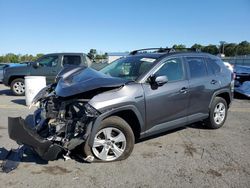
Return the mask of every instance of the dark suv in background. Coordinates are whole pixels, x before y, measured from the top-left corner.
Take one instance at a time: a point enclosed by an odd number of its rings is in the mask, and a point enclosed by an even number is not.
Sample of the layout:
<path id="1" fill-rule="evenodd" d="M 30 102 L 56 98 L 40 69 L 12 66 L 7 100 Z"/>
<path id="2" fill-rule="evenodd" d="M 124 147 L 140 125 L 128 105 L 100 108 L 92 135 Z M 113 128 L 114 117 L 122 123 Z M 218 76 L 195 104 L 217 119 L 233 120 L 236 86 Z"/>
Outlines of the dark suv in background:
<path id="1" fill-rule="evenodd" d="M 27 76 L 45 76 L 46 78 L 46 82 L 47 84 L 52 83 L 55 81 L 56 76 L 65 65 L 86 66 L 90 66 L 91 62 L 87 56 L 85 54 L 81 53 L 54 53 L 52 54 L 48 54 L 41 57 L 37 60 L 34 62 L 29 63 L 27 66 L 23 66 L 6 68 L 4 72 L 3 82 L 4 84 L 5 85 L 10 87 L 14 95 L 24 95 L 25 93 L 24 77 Z"/>
<path id="2" fill-rule="evenodd" d="M 130 155 L 133 149 L 135 140 L 199 121 L 205 122 L 206 126 L 213 129 L 219 128 L 224 124 L 232 98 L 233 76 L 231 72 L 218 57 L 206 53 L 196 52 L 177 52 L 177 49 L 161 48 L 157 49 L 146 49 L 133 51 L 126 57 L 115 61 L 99 71 L 84 67 L 77 67 L 69 73 L 65 73 L 58 82 L 42 90 L 35 98 L 33 103 L 40 102 L 40 107 L 34 115 L 35 127 L 29 130 L 21 118 L 9 118 L 9 130 L 10 138 L 33 147 L 42 158 L 49 160 L 55 159 L 60 152 L 68 153 L 76 148 L 80 149 L 87 157 L 91 156 L 100 161 L 112 161 L 125 159 Z M 24 133 L 28 131 L 30 134 Z"/>

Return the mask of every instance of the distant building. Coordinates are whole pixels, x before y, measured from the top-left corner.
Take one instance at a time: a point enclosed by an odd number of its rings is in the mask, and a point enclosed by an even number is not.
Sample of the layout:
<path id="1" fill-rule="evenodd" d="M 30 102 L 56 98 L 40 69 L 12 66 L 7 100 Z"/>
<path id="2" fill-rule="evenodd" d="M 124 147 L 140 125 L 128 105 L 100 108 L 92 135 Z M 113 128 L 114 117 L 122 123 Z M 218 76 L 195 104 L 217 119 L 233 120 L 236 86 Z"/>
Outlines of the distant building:
<path id="1" fill-rule="evenodd" d="M 113 53 L 108 53 L 108 63 L 110 63 L 122 57 L 124 57 L 128 55 L 130 53 L 127 53 L 123 52 L 125 53 L 119 52 L 111 52 Z"/>

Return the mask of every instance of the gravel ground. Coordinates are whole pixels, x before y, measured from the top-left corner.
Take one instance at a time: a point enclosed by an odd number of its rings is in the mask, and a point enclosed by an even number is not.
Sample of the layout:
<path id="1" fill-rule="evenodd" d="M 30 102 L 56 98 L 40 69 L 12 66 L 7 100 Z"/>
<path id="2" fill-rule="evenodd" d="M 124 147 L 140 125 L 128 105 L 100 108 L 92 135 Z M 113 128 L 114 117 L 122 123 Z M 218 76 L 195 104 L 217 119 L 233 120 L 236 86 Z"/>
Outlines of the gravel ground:
<path id="1" fill-rule="evenodd" d="M 203 129 L 201 125 L 191 125 L 185 128 L 172 131 L 157 136 L 137 143 L 131 156 L 126 160 L 120 162 L 106 163 L 94 163 L 90 164 L 77 162 L 73 160 L 64 161 L 62 159 L 44 164 L 36 164 L 40 161 L 28 160 L 21 162 L 17 169 L 7 174 L 0 172 L 0 187 L 106 187 L 210 187 L 250 187 L 250 151 L 249 147 L 250 143 L 250 100 L 242 99 L 235 99 L 230 109 L 226 123 L 221 129 L 215 130 L 211 130 Z M 7 116 L 20 116 L 24 117 L 33 112 L 34 109 L 29 110 L 24 104 L 24 97 L 16 97 L 12 96 L 8 89 L 0 84 L 0 147 L 4 147 L 8 149 L 17 147 L 16 143 L 8 138 L 7 129 Z"/>

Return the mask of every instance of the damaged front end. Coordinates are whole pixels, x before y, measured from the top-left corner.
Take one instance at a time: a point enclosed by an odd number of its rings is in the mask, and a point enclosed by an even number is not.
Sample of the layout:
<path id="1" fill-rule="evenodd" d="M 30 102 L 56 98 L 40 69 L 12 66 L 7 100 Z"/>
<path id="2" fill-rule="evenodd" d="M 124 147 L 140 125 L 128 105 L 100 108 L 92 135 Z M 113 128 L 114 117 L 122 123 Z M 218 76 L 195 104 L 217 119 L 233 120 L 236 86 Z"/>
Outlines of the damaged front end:
<path id="1" fill-rule="evenodd" d="M 15 140 L 19 143 L 30 146 L 36 151 L 39 156 L 46 160 L 56 160 L 59 154 L 65 154 L 73 150 L 78 146 L 84 143 L 88 137 L 89 133 L 91 129 L 91 123 L 94 118 L 99 115 L 97 111 L 87 103 L 89 100 L 76 98 L 66 100 L 56 96 L 57 95 L 52 95 L 45 98 L 40 99 L 40 107 L 34 114 L 34 125 L 32 126 L 26 124 L 25 120 L 19 117 L 17 118 L 9 118 L 9 135 L 11 139 Z"/>
<path id="2" fill-rule="evenodd" d="M 16 118 L 9 118 L 9 134 L 10 138 L 22 144 L 29 146 L 34 149 L 39 156 L 46 160 L 56 160 L 60 153 L 66 155 L 66 156 L 79 146 L 86 142 L 92 130 L 93 123 L 100 114 L 100 112 L 90 105 L 89 102 L 93 97 L 103 92 L 120 87 L 125 84 L 126 80 L 111 77 L 102 73 L 96 71 L 90 68 L 82 67 L 77 67 L 69 71 L 60 76 L 56 83 L 48 86 L 43 89 L 37 94 L 33 100 L 32 105 L 39 104 L 39 108 L 35 112 L 33 116 L 33 124 L 29 125 L 22 119 L 20 117 Z"/>

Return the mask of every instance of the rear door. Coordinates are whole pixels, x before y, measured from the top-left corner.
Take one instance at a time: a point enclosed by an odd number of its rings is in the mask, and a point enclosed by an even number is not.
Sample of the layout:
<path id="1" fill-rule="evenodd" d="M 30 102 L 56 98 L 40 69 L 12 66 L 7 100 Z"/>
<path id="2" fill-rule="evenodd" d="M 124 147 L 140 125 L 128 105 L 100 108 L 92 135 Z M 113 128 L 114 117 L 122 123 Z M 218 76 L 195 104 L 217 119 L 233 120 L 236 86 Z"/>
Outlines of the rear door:
<path id="1" fill-rule="evenodd" d="M 39 66 L 37 67 L 31 66 L 31 76 L 46 76 L 46 80 L 47 84 L 49 83 L 53 83 L 58 72 L 59 60 L 59 56 L 57 55 L 46 55 L 48 56 L 44 56 L 37 60 L 37 63 L 39 63 Z"/>
<path id="2" fill-rule="evenodd" d="M 181 58 L 177 57 L 175 58 L 166 59 L 156 70 L 153 74 L 157 77 L 158 76 L 163 76 L 163 75 L 168 77 L 168 82 L 162 86 L 156 88 L 152 87 L 149 83 L 144 83 L 143 86 L 145 92 L 146 114 L 146 118 L 148 133 L 160 132 L 186 123 L 187 122 L 186 113 L 187 115 L 188 95 L 188 81 L 186 77 L 184 66 Z"/>
<path id="3" fill-rule="evenodd" d="M 211 70 L 207 68 L 207 63 L 203 57 L 201 56 L 192 56 L 184 58 L 187 64 L 189 79 L 189 97 L 190 97 L 188 106 L 188 110 L 187 112 L 189 116 L 189 121 L 192 122 L 203 118 L 207 116 L 209 111 L 209 104 L 212 96 L 216 88 L 220 87 L 220 83 L 219 82 L 214 74 L 210 72 Z"/>

